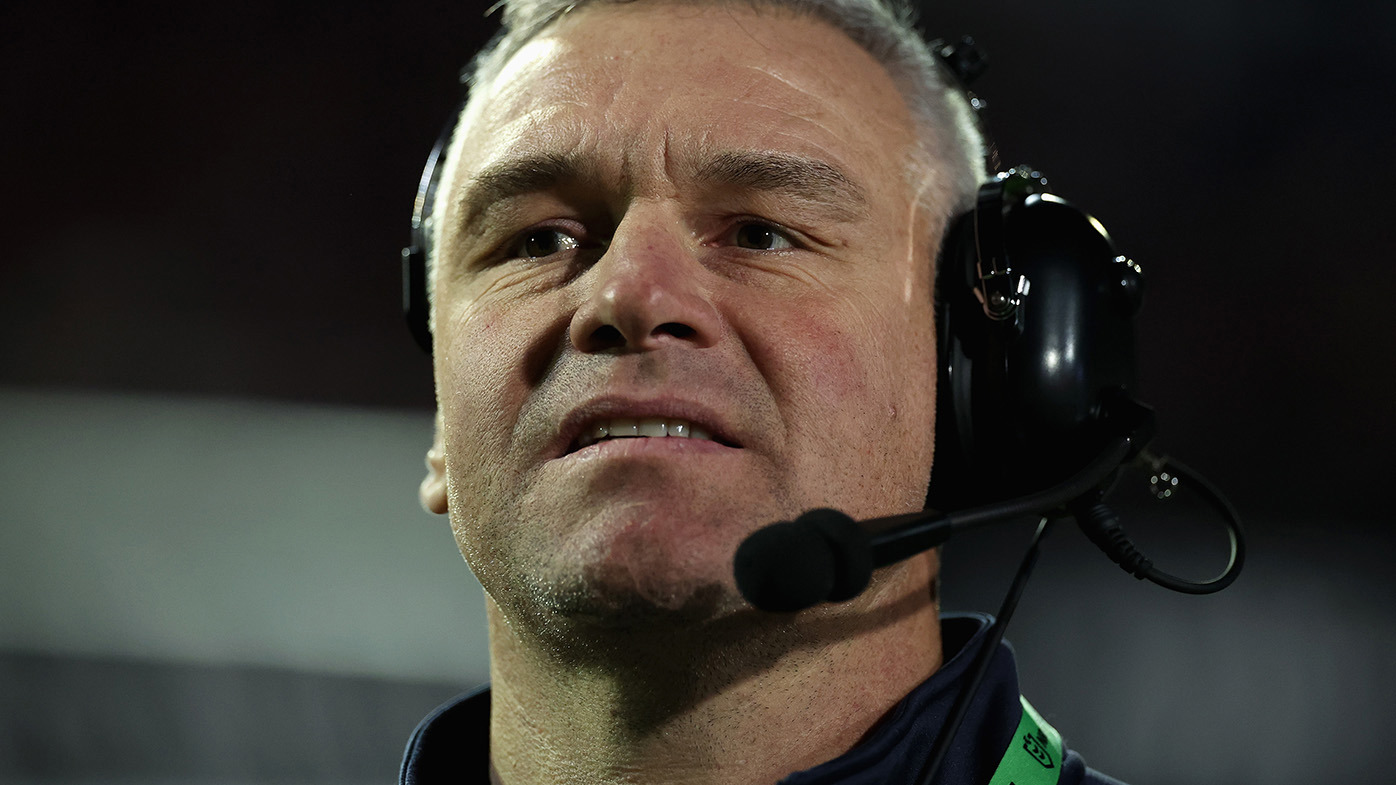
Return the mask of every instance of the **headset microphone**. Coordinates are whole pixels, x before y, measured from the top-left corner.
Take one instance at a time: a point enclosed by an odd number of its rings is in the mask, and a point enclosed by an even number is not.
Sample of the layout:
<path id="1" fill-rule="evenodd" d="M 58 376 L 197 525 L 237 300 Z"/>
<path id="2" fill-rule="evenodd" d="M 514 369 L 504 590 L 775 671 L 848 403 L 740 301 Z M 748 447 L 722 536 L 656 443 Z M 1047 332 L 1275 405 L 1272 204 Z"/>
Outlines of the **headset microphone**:
<path id="1" fill-rule="evenodd" d="M 837 510 L 822 508 L 809 511 L 792 521 L 774 523 L 753 533 L 737 548 L 733 564 L 737 588 L 754 607 L 771 612 L 795 612 L 823 602 L 844 602 L 857 596 L 869 585 L 873 571 L 938 546 L 957 533 L 986 525 L 1013 521 L 1029 514 L 1064 514 L 1075 518 L 1087 537 L 1127 573 L 1177 592 L 1203 595 L 1224 589 L 1236 579 L 1244 563 L 1244 543 L 1235 511 L 1217 490 L 1176 462 L 1156 456 L 1144 450 L 1153 433 L 1153 410 L 1124 397 L 1116 399 L 1114 422 L 1127 421 L 1126 432 L 1113 439 L 1094 460 L 1064 481 L 1038 492 L 996 503 L 950 512 L 932 510 L 858 521 Z M 1139 455 L 1153 466 L 1155 478 L 1165 465 L 1176 476 L 1187 477 L 1192 487 L 1223 516 L 1232 543 L 1228 566 L 1218 577 L 1197 583 L 1159 570 L 1132 544 L 1114 513 L 1102 502 L 1102 486 L 1110 481 L 1121 464 Z"/>
<path id="2" fill-rule="evenodd" d="M 840 602 L 854 598 L 867 587 L 874 569 L 892 564 L 942 544 L 955 533 L 980 526 L 1014 520 L 1024 515 L 1072 502 L 1104 481 L 1134 449 L 1138 439 L 1123 437 L 1111 444 L 1098 458 L 1067 481 L 1039 493 L 986 506 L 949 513 L 931 510 L 857 522 L 842 512 L 827 508 L 808 511 L 792 522 L 774 523 L 750 535 L 739 547 L 734 558 L 734 572 L 739 591 L 756 607 L 766 611 L 795 612 L 822 602 Z"/>
<path id="3" fill-rule="evenodd" d="M 981 526 L 1011 521 L 1026 515 L 1060 511 L 1075 516 L 1090 539 L 1127 572 L 1177 591 L 1208 594 L 1229 585 L 1239 572 L 1245 555 L 1234 512 L 1221 496 L 1196 478 L 1205 499 L 1219 509 L 1226 518 L 1232 541 L 1231 563 L 1220 577 L 1199 584 L 1158 571 L 1134 547 L 1109 509 L 1101 503 L 1101 488 L 1124 462 L 1140 454 L 1153 435 L 1153 410 L 1122 395 L 1113 398 L 1108 419 L 1117 434 L 1095 458 L 1068 479 L 1038 492 L 996 503 L 949 512 L 932 509 L 857 522 L 840 511 L 825 508 L 808 511 L 793 521 L 773 524 L 756 531 L 739 546 L 734 557 L 734 573 L 738 589 L 753 606 L 770 612 L 793 612 L 824 602 L 843 602 L 859 595 L 869 584 L 873 570 L 938 546 L 956 533 Z M 1184 471 L 1170 463 L 1176 475 Z"/>

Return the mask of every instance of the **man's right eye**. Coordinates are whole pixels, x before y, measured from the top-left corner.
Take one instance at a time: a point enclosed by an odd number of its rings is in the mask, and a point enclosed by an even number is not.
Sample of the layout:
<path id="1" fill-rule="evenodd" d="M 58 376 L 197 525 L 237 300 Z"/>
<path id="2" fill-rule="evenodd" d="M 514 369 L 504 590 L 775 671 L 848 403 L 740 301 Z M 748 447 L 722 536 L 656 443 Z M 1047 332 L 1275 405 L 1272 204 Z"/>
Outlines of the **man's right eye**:
<path id="1" fill-rule="evenodd" d="M 521 236 L 508 251 L 510 257 L 536 259 L 546 257 L 563 251 L 577 249 L 580 245 L 579 241 L 564 231 L 557 229 L 546 228 L 532 230 Z"/>

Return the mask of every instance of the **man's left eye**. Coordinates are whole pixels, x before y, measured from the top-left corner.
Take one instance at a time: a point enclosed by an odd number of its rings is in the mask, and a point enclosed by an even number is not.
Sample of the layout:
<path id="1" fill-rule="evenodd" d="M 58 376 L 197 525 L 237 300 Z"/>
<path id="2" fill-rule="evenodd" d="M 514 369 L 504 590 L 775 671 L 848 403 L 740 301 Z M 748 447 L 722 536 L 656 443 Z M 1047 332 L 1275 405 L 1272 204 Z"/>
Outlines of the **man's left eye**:
<path id="1" fill-rule="evenodd" d="M 740 225 L 735 234 L 734 241 L 738 247 L 757 250 L 781 250 L 795 247 L 787 234 L 767 224 L 759 223 L 748 223 Z"/>

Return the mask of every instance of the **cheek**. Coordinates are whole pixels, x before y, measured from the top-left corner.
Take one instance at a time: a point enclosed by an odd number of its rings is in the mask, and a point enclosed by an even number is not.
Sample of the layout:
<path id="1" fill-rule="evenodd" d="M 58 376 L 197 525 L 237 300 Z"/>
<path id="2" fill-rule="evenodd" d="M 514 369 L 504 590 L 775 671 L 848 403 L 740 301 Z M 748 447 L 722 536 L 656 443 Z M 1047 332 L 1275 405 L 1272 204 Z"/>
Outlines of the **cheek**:
<path id="1" fill-rule="evenodd" d="M 869 302 L 848 305 L 838 311 L 822 310 L 827 317 L 802 321 L 802 347 L 798 353 L 788 353 L 789 360 L 802 364 L 809 390 L 828 406 L 844 412 L 846 418 L 862 417 L 867 422 L 918 414 L 904 409 L 922 409 L 921 400 L 933 397 L 935 370 L 933 331 L 930 314 L 912 313 L 901 307 L 888 308 Z M 857 413 L 847 411 L 849 405 L 857 403 L 865 407 Z"/>
<path id="2" fill-rule="evenodd" d="M 884 507 L 909 510 L 920 503 L 930 466 L 933 438 L 935 362 L 930 309 L 909 309 L 902 303 L 864 300 L 798 308 L 770 333 L 784 335 L 765 374 L 783 402 L 783 415 L 794 439 L 791 460 L 807 467 L 803 475 L 815 484 L 804 489 L 816 498 L 825 497 L 847 506 L 854 499 L 873 500 L 863 514 L 880 514 Z"/>
<path id="3" fill-rule="evenodd" d="M 482 293 L 462 287 L 445 290 L 436 328 L 436 379 L 442 407 L 459 402 L 466 411 L 477 405 L 521 395 L 530 384 L 534 384 L 556 347 L 558 305 L 549 297 L 524 296 L 497 291 L 487 286 Z M 458 400 L 464 394 L 470 400 Z"/>
<path id="4" fill-rule="evenodd" d="M 789 428 L 804 437 L 805 444 L 827 444 L 834 450 L 858 447 L 865 443 L 856 437 L 872 423 L 887 420 L 891 404 L 887 357 L 883 356 L 886 338 L 879 319 L 871 319 L 859 309 L 846 304 L 834 308 L 827 302 L 793 310 L 782 323 L 769 325 L 772 338 L 770 362 L 765 374 L 782 403 Z"/>
<path id="5" fill-rule="evenodd" d="M 511 346 L 507 331 L 500 329 L 500 319 L 485 313 L 477 318 L 459 322 L 447 331 L 438 330 L 436 338 L 436 373 L 439 403 L 443 407 L 447 425 L 461 428 L 467 422 L 473 423 L 481 419 L 480 408 L 491 405 L 496 398 L 488 393 L 503 391 L 507 386 L 506 382 L 517 353 L 517 347 Z"/>
<path id="6" fill-rule="evenodd" d="M 450 524 L 462 554 L 478 575 L 500 559 L 497 535 L 489 533 L 500 510 L 507 509 L 519 479 L 514 463 L 507 459 L 515 442 L 514 430 L 520 408 L 529 393 L 521 368 L 533 344 L 508 312 L 477 310 L 468 314 L 455 314 L 439 322 L 436 338 L 436 371 L 438 404 L 442 413 Z"/>
<path id="7" fill-rule="evenodd" d="M 825 401 L 834 402 L 860 393 L 863 388 L 862 371 L 847 326 L 835 320 L 815 318 L 801 320 L 791 328 L 798 335 L 799 343 L 784 354 L 785 363 L 801 367 L 804 371 L 790 376 L 807 379 L 806 389 Z"/>
<path id="8" fill-rule="evenodd" d="M 447 465 L 453 481 L 477 485 L 499 467 L 486 465 L 486 457 L 503 455 L 510 445 L 510 437 L 519 409 L 527 393 L 524 370 L 531 346 L 528 333 L 518 328 L 507 315 L 496 311 L 480 310 L 444 320 L 439 324 L 436 339 L 436 373 L 438 402 L 444 417 Z"/>

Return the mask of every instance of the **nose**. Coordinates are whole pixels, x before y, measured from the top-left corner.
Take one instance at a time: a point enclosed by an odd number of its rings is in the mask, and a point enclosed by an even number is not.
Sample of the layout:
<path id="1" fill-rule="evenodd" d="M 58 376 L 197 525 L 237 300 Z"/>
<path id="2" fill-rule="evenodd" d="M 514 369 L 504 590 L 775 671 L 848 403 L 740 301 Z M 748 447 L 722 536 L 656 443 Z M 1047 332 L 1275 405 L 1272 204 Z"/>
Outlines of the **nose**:
<path id="1" fill-rule="evenodd" d="M 629 216 L 619 225 L 606 252 L 586 274 L 593 280 L 585 301 L 578 306 L 570 325 L 570 341 L 577 350 L 589 353 L 613 351 L 630 352 L 652 351 L 674 343 L 702 349 L 717 343 L 721 328 L 719 314 L 702 283 L 706 270 L 677 232 L 666 228 L 664 219 L 653 216 L 646 227 L 637 216 Z"/>

